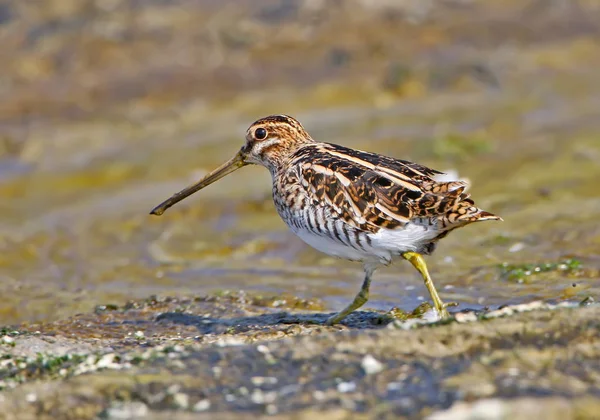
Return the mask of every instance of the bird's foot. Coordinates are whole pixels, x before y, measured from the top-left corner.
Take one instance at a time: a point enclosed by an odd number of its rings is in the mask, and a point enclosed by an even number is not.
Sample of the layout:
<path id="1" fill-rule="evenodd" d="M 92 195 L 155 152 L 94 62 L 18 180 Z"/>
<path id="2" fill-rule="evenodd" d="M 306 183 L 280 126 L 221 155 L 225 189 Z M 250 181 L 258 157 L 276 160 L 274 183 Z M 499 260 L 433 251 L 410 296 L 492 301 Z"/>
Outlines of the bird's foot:
<path id="1" fill-rule="evenodd" d="M 454 302 L 442 303 L 440 301 L 441 305 L 435 305 L 435 308 L 440 318 L 440 320 L 445 320 L 451 318 L 451 316 L 447 309 L 447 308 L 451 307 L 455 307 L 459 305 L 457 302 Z"/>
<path id="2" fill-rule="evenodd" d="M 435 308 L 428 302 L 423 302 L 417 307 L 413 310 L 409 312 L 401 309 L 395 306 L 386 313 L 382 315 L 382 318 L 392 319 L 396 320 L 405 321 L 411 319 L 419 319 L 423 318 L 428 313 L 432 312 Z"/>
<path id="3" fill-rule="evenodd" d="M 337 313 L 328 318 L 325 323 L 328 326 L 332 326 L 339 323 L 345 318 L 345 314 Z"/>
<path id="4" fill-rule="evenodd" d="M 411 312 L 406 312 L 398 308 L 393 308 L 384 315 L 399 320 L 418 319 L 443 320 L 450 319 L 451 315 L 446 308 L 458 306 L 458 303 L 454 302 L 443 303 L 439 301 L 439 306 L 435 304 L 431 304 L 430 302 L 423 302 Z M 436 318 L 437 319 L 432 319 L 432 315 Z"/>

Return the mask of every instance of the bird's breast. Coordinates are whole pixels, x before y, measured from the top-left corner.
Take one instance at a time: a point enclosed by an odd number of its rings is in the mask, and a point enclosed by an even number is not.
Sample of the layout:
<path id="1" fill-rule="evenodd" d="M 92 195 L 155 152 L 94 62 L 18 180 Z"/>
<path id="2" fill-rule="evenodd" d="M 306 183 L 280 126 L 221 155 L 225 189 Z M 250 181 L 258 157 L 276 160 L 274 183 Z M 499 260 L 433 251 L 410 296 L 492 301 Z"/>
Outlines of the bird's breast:
<path id="1" fill-rule="evenodd" d="M 390 253 L 386 250 L 378 250 L 373 247 L 370 238 L 372 234 L 368 232 L 363 232 L 347 223 L 329 208 L 325 206 L 316 206 L 310 203 L 301 196 L 286 199 L 279 197 L 274 197 L 277 210 L 282 219 L 297 236 L 310 246 L 328 255 L 354 261 L 383 260 L 389 263 Z"/>

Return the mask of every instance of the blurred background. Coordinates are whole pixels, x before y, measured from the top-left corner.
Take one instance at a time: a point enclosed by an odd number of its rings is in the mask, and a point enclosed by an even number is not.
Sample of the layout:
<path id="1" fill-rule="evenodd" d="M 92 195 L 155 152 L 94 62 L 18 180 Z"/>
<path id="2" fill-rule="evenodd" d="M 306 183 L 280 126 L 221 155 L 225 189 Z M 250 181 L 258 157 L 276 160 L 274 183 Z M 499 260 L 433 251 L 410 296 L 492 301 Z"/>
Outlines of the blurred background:
<path id="1" fill-rule="evenodd" d="M 233 155 L 243 143 L 245 129 L 256 119 L 272 113 L 287 113 L 299 119 L 314 138 L 424 163 L 472 180 L 471 191 L 480 207 L 504 217 L 505 223 L 480 223 L 452 233 L 428 260 L 438 289 L 446 301 L 459 301 L 462 309 L 492 307 L 534 300 L 578 302 L 600 290 L 600 1 L 596 0 L 98 0 L 0 0 L 0 295 L 0 324 L 60 318 L 105 304 L 150 296 L 204 294 L 226 289 L 321 298 L 330 309 L 339 309 L 357 292 L 363 276 L 360 265 L 329 258 L 307 247 L 290 233 L 276 215 L 270 195 L 270 178 L 265 168 L 244 168 L 157 218 L 147 215 L 152 207 Z M 377 273 L 368 307 L 414 309 L 427 295 L 421 281 L 409 264 L 396 264 Z"/>

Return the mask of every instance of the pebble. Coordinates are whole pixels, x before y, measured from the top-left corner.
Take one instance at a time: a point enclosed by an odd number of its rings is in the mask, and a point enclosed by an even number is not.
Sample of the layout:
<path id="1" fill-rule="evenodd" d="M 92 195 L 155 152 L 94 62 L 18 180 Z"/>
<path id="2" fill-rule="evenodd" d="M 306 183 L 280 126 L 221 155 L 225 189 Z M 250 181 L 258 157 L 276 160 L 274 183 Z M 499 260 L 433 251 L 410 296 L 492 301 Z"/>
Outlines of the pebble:
<path id="1" fill-rule="evenodd" d="M 448 410 L 436 412 L 425 418 L 428 420 L 460 420 L 475 419 L 498 420 L 507 418 L 508 410 L 508 404 L 498 399 L 485 399 L 470 403 L 458 402 L 448 409 Z"/>
<path id="2" fill-rule="evenodd" d="M 276 377 L 253 377 L 252 376 L 251 381 L 255 386 L 259 386 L 265 384 L 276 384 L 278 380 L 277 379 Z"/>
<path id="3" fill-rule="evenodd" d="M 181 389 L 181 385 L 179 384 L 170 384 L 166 390 L 166 394 L 171 395 L 178 393 Z"/>
<path id="4" fill-rule="evenodd" d="M 189 405 L 189 397 L 187 394 L 181 393 L 176 393 L 172 395 L 173 406 L 174 408 L 183 410 L 188 409 Z"/>
<path id="5" fill-rule="evenodd" d="M 272 403 L 276 400 L 277 396 L 277 392 L 264 392 L 261 390 L 257 388 L 252 393 L 250 397 L 251 401 L 256 404 L 268 404 Z"/>
<path id="6" fill-rule="evenodd" d="M 246 344 L 246 343 L 242 338 L 230 336 L 226 336 L 228 337 L 221 338 L 216 341 L 215 344 L 220 347 L 235 346 L 240 346 Z"/>
<path id="7" fill-rule="evenodd" d="M 457 313 L 454 315 L 455 319 L 458 323 L 462 323 L 473 322 L 478 320 L 477 315 L 473 312 L 468 312 L 464 313 Z"/>
<path id="8" fill-rule="evenodd" d="M 384 369 L 384 365 L 372 356 L 373 355 L 368 354 L 362 359 L 361 366 L 367 375 L 375 374 L 380 372 Z"/>
<path id="9" fill-rule="evenodd" d="M 338 392 L 343 393 L 353 392 L 356 388 L 356 383 L 354 382 L 340 382 L 337 386 L 337 388 Z"/>
<path id="10" fill-rule="evenodd" d="M 401 390 L 403 386 L 403 384 L 399 382 L 391 382 L 387 384 L 387 390 L 390 391 L 394 391 Z"/>
<path id="11" fill-rule="evenodd" d="M 148 412 L 148 408 L 145 403 L 139 402 L 128 402 L 126 403 L 115 403 L 110 407 L 106 409 L 105 414 L 105 418 L 109 419 L 118 420 L 125 420 L 141 418 L 147 416 Z"/>
<path id="12" fill-rule="evenodd" d="M 533 301 L 528 303 L 509 306 L 484 314 L 484 318 L 494 318 L 516 314 L 514 313 L 526 312 L 534 310 L 538 310 L 543 308 L 547 309 L 551 309 L 553 307 L 541 301 Z"/>
<path id="13" fill-rule="evenodd" d="M 213 366 L 212 368 L 213 376 L 217 379 L 219 379 L 221 376 L 222 372 L 222 368 L 218 366 Z"/>
<path id="14" fill-rule="evenodd" d="M 14 343 L 15 340 L 11 337 L 7 336 L 3 336 L 1 339 L 1 342 L 4 344 L 10 344 Z"/>
<path id="15" fill-rule="evenodd" d="M 525 248 L 525 244 L 521 242 L 518 242 L 514 244 L 508 249 L 509 252 L 514 253 L 518 252 L 524 249 Z"/>
<path id="16" fill-rule="evenodd" d="M 106 368 L 113 367 L 114 364 L 115 366 L 114 360 L 116 356 L 115 354 L 111 353 L 103 355 L 96 363 L 96 367 L 99 369 L 102 368 Z"/>
<path id="17" fill-rule="evenodd" d="M 270 353 L 270 351 L 268 347 L 265 345 L 262 344 L 258 345 L 256 349 L 261 353 L 266 354 L 266 353 Z"/>
<path id="18" fill-rule="evenodd" d="M 422 325 L 430 323 L 426 320 L 415 318 L 405 320 L 398 320 L 400 319 L 395 320 L 386 327 L 392 329 L 396 329 L 409 330 L 417 326 Z"/>
<path id="19" fill-rule="evenodd" d="M 322 401 L 326 398 L 326 394 L 322 391 L 318 390 L 313 392 L 313 398 L 318 401 Z"/>
<path id="20" fill-rule="evenodd" d="M 210 400 L 206 399 L 201 399 L 203 400 L 198 401 L 192 408 L 193 411 L 198 412 L 206 411 L 211 408 L 211 404 Z"/>

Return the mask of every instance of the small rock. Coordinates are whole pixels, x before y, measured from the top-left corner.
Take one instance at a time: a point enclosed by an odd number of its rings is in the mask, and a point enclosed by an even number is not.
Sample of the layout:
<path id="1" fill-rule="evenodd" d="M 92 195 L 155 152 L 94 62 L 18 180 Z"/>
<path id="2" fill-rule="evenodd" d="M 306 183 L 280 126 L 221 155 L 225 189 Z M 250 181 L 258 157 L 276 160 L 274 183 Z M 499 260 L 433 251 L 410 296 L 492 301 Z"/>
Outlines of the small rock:
<path id="1" fill-rule="evenodd" d="M 528 303 L 509 306 L 504 307 L 484 314 L 484 318 L 488 319 L 512 315 L 516 313 L 527 312 L 535 310 L 544 309 L 550 309 L 553 307 L 541 301 L 533 301 Z"/>
<path id="2" fill-rule="evenodd" d="M 396 391 L 402 389 L 403 385 L 402 383 L 398 382 L 390 382 L 389 384 L 388 382 L 387 389 L 389 391 Z"/>
<path id="3" fill-rule="evenodd" d="M 417 318 L 411 318 L 406 320 L 402 320 L 398 319 L 389 324 L 387 328 L 392 329 L 396 329 L 409 330 L 417 326 L 422 325 L 430 323 L 425 320 Z"/>
<path id="4" fill-rule="evenodd" d="M 188 409 L 189 405 L 189 397 L 187 394 L 181 393 L 176 393 L 172 395 L 173 406 L 174 408 L 179 409 L 185 410 Z"/>
<path id="5" fill-rule="evenodd" d="M 111 353 L 103 355 L 96 363 L 96 367 L 99 368 L 97 369 L 114 367 L 115 363 L 114 362 L 116 355 L 117 354 Z"/>
<path id="6" fill-rule="evenodd" d="M 519 377 L 521 373 L 519 369 L 514 367 L 507 369 L 507 373 L 509 376 L 518 377 Z"/>
<path id="7" fill-rule="evenodd" d="M 480 419 L 499 420 L 507 418 L 507 403 L 504 402 L 498 399 L 484 399 L 471 404 L 462 402 L 455 403 L 449 410 L 436 412 L 427 417 L 427 420 L 452 420 L 475 419 Z"/>
<path id="8" fill-rule="evenodd" d="M 255 389 L 251 396 L 251 399 L 253 403 L 258 404 L 263 404 L 264 402 L 264 397 L 263 392 L 259 389 Z"/>
<path id="9" fill-rule="evenodd" d="M 226 336 L 226 337 L 218 339 L 215 343 L 217 346 L 221 347 L 236 346 L 240 346 L 246 344 L 244 340 L 242 338 L 236 337 L 232 337 Z"/>
<path id="10" fill-rule="evenodd" d="M 361 365 L 363 369 L 367 375 L 375 374 L 380 372 L 384 369 L 384 365 L 372 356 L 373 355 L 367 354 L 362 360 Z"/>
<path id="11" fill-rule="evenodd" d="M 356 388 L 356 383 L 354 382 L 340 382 L 337 386 L 337 388 L 338 392 L 343 393 L 353 392 Z"/>
<path id="12" fill-rule="evenodd" d="M 173 384 L 167 387 L 166 392 L 169 395 L 173 395 L 179 392 L 181 388 L 181 385 L 177 384 Z"/>
<path id="13" fill-rule="evenodd" d="M 256 404 L 269 404 L 275 401 L 277 396 L 277 392 L 264 392 L 261 390 L 257 388 L 252 393 L 250 397 L 251 401 Z"/>
<path id="14" fill-rule="evenodd" d="M 198 401 L 192 408 L 193 411 L 198 412 L 206 411 L 211 408 L 211 404 L 210 400 L 206 399 L 201 399 L 203 400 Z"/>
<path id="15" fill-rule="evenodd" d="M 10 344 L 14 343 L 14 339 L 8 336 L 4 336 L 1 338 L 1 342 L 4 344 Z"/>
<path id="16" fill-rule="evenodd" d="M 318 401 L 322 401 L 325 400 L 326 396 L 326 394 L 322 391 L 318 390 L 313 392 L 313 398 Z"/>
<path id="17" fill-rule="evenodd" d="M 251 381 L 255 386 L 260 386 L 264 384 L 276 384 L 278 380 L 277 379 L 276 377 L 253 377 L 252 376 Z"/>
<path id="18" fill-rule="evenodd" d="M 464 313 L 457 313 L 453 316 L 455 316 L 455 320 L 459 323 L 475 322 L 478 319 L 476 314 L 473 312 L 468 312 Z"/>
<path id="19" fill-rule="evenodd" d="M 521 242 L 518 242 L 514 244 L 508 249 L 509 252 L 514 253 L 518 252 L 524 249 L 525 248 L 525 244 Z"/>
<path id="20" fill-rule="evenodd" d="M 256 349 L 261 353 L 266 354 L 266 353 L 270 353 L 270 351 L 268 347 L 265 345 L 262 344 L 258 345 Z"/>
<path id="21" fill-rule="evenodd" d="M 139 402 L 128 402 L 126 403 L 115 403 L 110 407 L 105 410 L 102 417 L 113 420 L 125 420 L 141 418 L 147 416 L 148 412 L 148 408 L 145 403 Z"/>
<path id="22" fill-rule="evenodd" d="M 178 359 L 174 359 L 169 361 L 168 365 L 170 368 L 174 368 L 184 370 L 186 369 L 186 366 L 184 362 Z"/>

